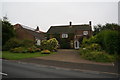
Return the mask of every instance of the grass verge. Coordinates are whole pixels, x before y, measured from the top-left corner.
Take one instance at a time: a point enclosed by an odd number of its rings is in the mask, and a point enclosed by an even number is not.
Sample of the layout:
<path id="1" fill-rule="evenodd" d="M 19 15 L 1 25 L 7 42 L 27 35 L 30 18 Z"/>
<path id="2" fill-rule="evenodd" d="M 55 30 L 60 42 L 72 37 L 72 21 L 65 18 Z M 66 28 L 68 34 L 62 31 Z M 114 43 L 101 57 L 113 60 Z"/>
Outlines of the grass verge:
<path id="1" fill-rule="evenodd" d="M 49 54 L 41 54 L 41 52 L 31 53 L 14 53 L 7 51 L 2 51 L 2 57 L 3 59 L 12 60 L 17 60 L 29 58 L 39 57 L 42 56 L 46 56 L 51 55 L 56 53 L 57 52 L 52 52 Z"/>

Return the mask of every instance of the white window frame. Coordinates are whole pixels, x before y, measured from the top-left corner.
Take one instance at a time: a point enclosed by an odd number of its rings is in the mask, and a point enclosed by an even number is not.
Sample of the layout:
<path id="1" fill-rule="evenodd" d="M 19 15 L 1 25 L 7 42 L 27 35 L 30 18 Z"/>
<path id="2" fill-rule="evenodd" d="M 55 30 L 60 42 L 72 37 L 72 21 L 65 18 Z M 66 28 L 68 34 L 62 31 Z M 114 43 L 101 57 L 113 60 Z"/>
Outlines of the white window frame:
<path id="1" fill-rule="evenodd" d="M 68 38 L 68 34 L 62 34 L 62 38 Z"/>
<path id="2" fill-rule="evenodd" d="M 83 35 L 88 35 L 88 31 L 83 31 Z"/>

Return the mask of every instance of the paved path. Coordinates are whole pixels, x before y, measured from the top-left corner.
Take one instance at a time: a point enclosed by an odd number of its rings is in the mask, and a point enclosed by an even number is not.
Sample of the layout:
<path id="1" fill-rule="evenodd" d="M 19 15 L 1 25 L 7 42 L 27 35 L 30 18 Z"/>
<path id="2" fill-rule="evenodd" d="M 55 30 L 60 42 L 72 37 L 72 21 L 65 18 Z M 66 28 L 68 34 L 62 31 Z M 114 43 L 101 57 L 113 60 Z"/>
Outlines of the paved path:
<path id="1" fill-rule="evenodd" d="M 106 65 L 113 65 L 113 63 L 102 63 L 98 62 L 100 63 L 96 62 L 95 62 L 83 59 L 80 57 L 79 52 L 78 50 L 70 49 L 59 49 L 57 54 L 52 55 L 48 56 L 37 57 L 36 59 L 40 59 L 51 60 L 61 61 L 68 62 L 81 63 L 95 64 Z"/>

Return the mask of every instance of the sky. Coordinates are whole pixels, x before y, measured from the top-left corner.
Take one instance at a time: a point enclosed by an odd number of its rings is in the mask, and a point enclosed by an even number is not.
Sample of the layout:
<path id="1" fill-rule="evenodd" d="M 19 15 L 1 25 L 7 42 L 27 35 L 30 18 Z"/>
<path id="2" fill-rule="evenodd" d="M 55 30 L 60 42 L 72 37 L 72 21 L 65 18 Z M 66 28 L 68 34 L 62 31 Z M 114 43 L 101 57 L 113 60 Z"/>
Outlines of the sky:
<path id="1" fill-rule="evenodd" d="M 79 1 L 57 1 L 59 2 L 52 0 L 54 1 L 48 2 L 50 1 L 43 2 L 35 1 L 27 2 L 29 1 L 23 2 L 25 1 L 20 2 L 14 1 L 14 0 L 10 2 L 6 0 L 1 3 L 0 4 L 1 8 L 2 6 L 2 10 L 0 7 L 0 13 L 1 11 L 2 13 L 0 16 L 1 18 L 6 15 L 8 15 L 7 16 L 9 20 L 13 25 L 18 23 L 24 25 L 28 26 L 32 28 L 37 28 L 35 27 L 39 26 L 40 30 L 45 32 L 51 27 L 49 26 L 58 25 L 68 25 L 70 21 L 71 21 L 73 25 L 80 24 L 88 24 L 90 20 L 91 22 L 92 20 L 92 26 L 99 24 L 112 23 L 118 23 L 118 4 L 117 0 L 116 1 L 110 0 L 112 2 L 110 2 L 106 0 L 106 2 L 94 1 L 89 2 L 85 0 L 85 2 Z"/>

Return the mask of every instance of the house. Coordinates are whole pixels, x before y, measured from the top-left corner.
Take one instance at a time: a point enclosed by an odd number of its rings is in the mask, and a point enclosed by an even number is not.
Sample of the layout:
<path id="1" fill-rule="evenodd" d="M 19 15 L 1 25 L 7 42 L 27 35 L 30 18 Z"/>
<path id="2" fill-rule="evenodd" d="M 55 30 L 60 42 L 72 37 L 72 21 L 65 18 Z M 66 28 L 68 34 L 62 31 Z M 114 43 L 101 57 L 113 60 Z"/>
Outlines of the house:
<path id="1" fill-rule="evenodd" d="M 45 33 L 39 30 L 39 27 L 38 27 L 35 29 L 30 28 L 30 27 L 19 24 L 15 24 L 14 27 L 14 28 L 16 32 L 16 37 L 21 40 L 27 40 L 25 39 L 30 40 L 31 40 L 35 41 L 37 45 L 40 45 L 41 40 L 44 40 L 45 38 Z"/>
<path id="2" fill-rule="evenodd" d="M 84 37 L 88 38 L 92 36 L 92 32 L 91 21 L 89 21 L 89 24 L 76 25 L 72 25 L 72 22 L 69 22 L 69 25 L 55 26 L 51 26 L 49 30 L 47 31 L 47 35 L 50 39 L 51 38 L 55 37 L 59 42 L 60 48 L 72 48 L 79 49 L 80 44 L 83 38 Z"/>

